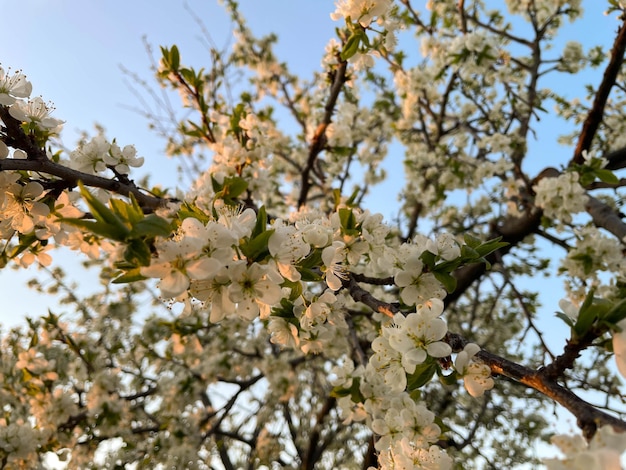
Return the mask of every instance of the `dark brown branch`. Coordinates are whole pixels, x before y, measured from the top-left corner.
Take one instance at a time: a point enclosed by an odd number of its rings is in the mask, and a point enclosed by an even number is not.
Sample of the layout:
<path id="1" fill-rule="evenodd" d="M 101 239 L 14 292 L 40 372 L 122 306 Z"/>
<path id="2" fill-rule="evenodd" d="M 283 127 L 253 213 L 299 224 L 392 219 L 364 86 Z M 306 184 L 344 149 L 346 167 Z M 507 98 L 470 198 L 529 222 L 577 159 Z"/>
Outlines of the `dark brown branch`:
<path id="1" fill-rule="evenodd" d="M 368 441 L 368 447 L 365 453 L 362 467 L 362 470 L 367 470 L 368 468 L 377 466 L 377 455 L 375 447 L 374 435 L 371 435 Z"/>
<path id="2" fill-rule="evenodd" d="M 611 90 L 615 82 L 624 59 L 624 54 L 626 47 L 626 20 L 624 20 L 621 25 L 614 42 L 611 52 L 611 58 L 605 70 L 602 81 L 599 86 L 591 108 L 584 123 L 571 163 L 578 164 L 582 164 L 584 160 L 582 155 L 583 151 L 589 150 L 603 117 L 605 107 Z"/>
<path id="3" fill-rule="evenodd" d="M 336 402 L 336 399 L 332 397 L 328 397 L 324 403 L 324 404 L 317 414 L 316 418 L 316 422 L 309 438 L 309 445 L 305 457 L 305 459 L 302 463 L 301 468 L 308 470 L 313 470 L 320 459 L 324 448 L 324 445 L 320 446 L 320 429 L 326 416 L 328 415 L 335 406 Z"/>
<path id="4" fill-rule="evenodd" d="M 361 302 L 375 311 L 391 317 L 400 311 L 397 306 L 379 300 L 367 291 L 359 286 L 354 277 L 351 275 L 343 281 L 343 287 L 347 289 L 355 302 Z"/>
<path id="5" fill-rule="evenodd" d="M 542 212 L 538 209 L 534 208 L 530 208 L 518 218 L 511 217 L 504 220 L 502 224 L 493 226 L 488 238 L 502 237 L 502 241 L 510 244 L 486 257 L 487 261 L 493 264 L 517 245 L 527 236 L 535 232 L 540 225 Z M 457 281 L 457 286 L 454 292 L 450 293 L 444 300 L 445 304 L 448 305 L 458 299 L 467 289 L 473 283 L 478 279 L 486 272 L 487 268 L 485 263 L 476 263 L 459 268 L 453 273 Z"/>
<path id="6" fill-rule="evenodd" d="M 351 275 L 357 282 L 361 282 L 373 285 L 394 285 L 394 277 L 380 278 L 375 278 L 356 273 L 352 273 Z"/>
<path id="7" fill-rule="evenodd" d="M 326 129 L 331 122 L 333 113 L 341 90 L 347 78 L 346 74 L 347 70 L 347 61 L 341 61 L 338 67 L 333 73 L 333 81 L 328 100 L 325 106 L 325 113 L 322 121 L 316 130 L 311 142 L 309 149 L 309 153 L 306 165 L 302 172 L 302 185 L 298 201 L 298 207 L 302 207 L 306 203 L 309 191 L 311 187 L 310 174 L 313 170 L 318 156 L 323 149 L 326 143 Z"/>
<path id="8" fill-rule="evenodd" d="M 67 188 L 76 187 L 79 181 L 87 186 L 100 188 L 125 196 L 134 195 L 139 205 L 145 209 L 153 210 L 165 204 L 168 200 L 149 195 L 143 192 L 135 185 L 81 172 L 53 162 L 47 159 L 43 160 L 39 159 L 2 159 L 0 162 L 0 171 L 31 171 L 56 176 L 65 182 Z"/>
<path id="9" fill-rule="evenodd" d="M 0 119 L 4 124 L 4 128 L 0 128 L 0 129 L 7 134 L 2 139 L 7 146 L 23 150 L 28 155 L 28 159 L 33 160 L 47 160 L 47 156 L 45 150 L 37 145 L 30 137 L 25 134 L 21 126 L 21 122 L 10 115 L 8 107 L 0 105 Z"/>
<path id="10" fill-rule="evenodd" d="M 603 157 L 607 160 L 607 164 L 605 168 L 613 171 L 621 169 L 626 167 L 626 147 L 625 147 L 610 152 Z"/>
<path id="11" fill-rule="evenodd" d="M 568 339 L 563 354 L 561 354 L 551 363 L 542 369 L 544 375 L 550 379 L 555 380 L 562 376 L 564 371 L 573 368 L 575 360 L 580 356 L 581 352 L 589 347 L 603 332 L 592 328 L 580 338 Z"/>
<path id="12" fill-rule="evenodd" d="M 536 390 L 560 404 L 577 417 L 577 423 L 586 438 L 591 439 L 599 427 L 610 425 L 619 432 L 626 432 L 626 423 L 596 408 L 559 384 L 545 373 L 545 369 L 535 370 L 508 360 L 482 349 L 476 356 L 491 368 L 492 373 L 504 376 Z M 449 333 L 446 338 L 453 350 L 460 351 L 468 342 L 458 334 Z"/>

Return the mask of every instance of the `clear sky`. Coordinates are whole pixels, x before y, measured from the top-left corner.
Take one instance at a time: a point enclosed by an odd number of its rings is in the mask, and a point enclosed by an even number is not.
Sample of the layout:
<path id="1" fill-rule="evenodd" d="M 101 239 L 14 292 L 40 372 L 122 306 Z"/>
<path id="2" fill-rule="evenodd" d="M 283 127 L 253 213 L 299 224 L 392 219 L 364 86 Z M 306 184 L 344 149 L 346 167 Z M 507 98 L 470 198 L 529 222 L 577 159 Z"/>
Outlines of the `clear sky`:
<path id="1" fill-rule="evenodd" d="M 133 81 L 121 72 L 120 65 L 150 81 L 149 60 L 142 37 L 153 46 L 177 44 L 181 51 L 183 63 L 206 66 L 208 54 L 201 38 L 201 30 L 191 12 L 205 24 L 215 43 L 221 46 L 231 38 L 230 22 L 216 0 L 117 0 L 95 1 L 73 0 L 30 0 L 16 1 L 0 0 L 0 26 L 4 39 L 0 52 L 0 62 L 5 68 L 22 69 L 33 83 L 33 93 L 53 102 L 56 107 L 55 117 L 66 121 L 63 133 L 64 144 L 72 146 L 80 129 L 91 130 L 95 121 L 105 126 L 109 138 L 115 137 L 120 145 L 135 144 L 139 155 L 146 158 L 146 169 L 153 174 L 152 183 L 173 184 L 174 164 L 163 157 L 163 142 L 147 129 L 147 121 L 129 108 L 139 105 L 128 84 Z M 240 0 L 241 9 L 256 35 L 274 31 L 280 36 L 276 54 L 296 71 L 306 76 L 319 69 L 324 47 L 338 25 L 328 17 L 334 9 L 334 0 Z M 24 314 L 37 315 L 45 312 L 46 302 L 24 287 L 25 280 L 32 276 L 30 272 L 0 271 L 0 298 L 7 299 L 0 307 L 0 323 L 7 325 L 19 321 Z M 605 1 L 583 0 L 587 13 L 583 21 L 567 26 L 562 40 L 578 39 L 587 47 L 597 44 L 610 44 L 617 25 L 615 18 L 604 17 Z M 541 168 L 547 164 L 556 166 L 569 160 L 572 149 L 555 146 L 554 142 L 561 129 L 545 120 L 539 128 L 538 142 L 531 146 L 530 168 Z M 572 96 L 584 96 L 583 86 L 586 82 L 599 83 L 598 71 L 582 76 L 576 76 L 554 84 Z M 400 163 L 403 156 L 399 154 L 391 157 Z M 379 208 L 387 218 L 394 214 Z M 75 263 L 77 258 L 73 256 L 64 262 Z M 421 8 L 424 2 L 414 2 Z"/>

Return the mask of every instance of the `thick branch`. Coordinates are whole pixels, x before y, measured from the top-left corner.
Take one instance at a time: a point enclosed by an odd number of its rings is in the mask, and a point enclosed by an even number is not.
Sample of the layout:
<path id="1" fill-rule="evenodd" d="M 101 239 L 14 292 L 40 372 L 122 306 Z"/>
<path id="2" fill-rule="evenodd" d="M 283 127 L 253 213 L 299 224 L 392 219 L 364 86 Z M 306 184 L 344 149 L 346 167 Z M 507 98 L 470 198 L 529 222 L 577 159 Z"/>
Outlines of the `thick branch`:
<path id="1" fill-rule="evenodd" d="M 577 164 L 581 164 L 585 161 L 582 156 L 583 151 L 589 150 L 594 137 L 602 120 L 606 103 L 611 90 L 615 82 L 623 61 L 626 47 L 626 20 L 624 20 L 616 36 L 611 53 L 611 58 L 608 64 L 588 115 L 585 121 L 571 162 Z"/>
<path id="2" fill-rule="evenodd" d="M 525 237 L 533 233 L 539 228 L 541 219 L 542 211 L 535 208 L 527 210 L 521 217 L 517 218 L 511 217 L 504 220 L 502 224 L 493 226 L 488 238 L 502 237 L 502 241 L 510 244 L 486 257 L 487 261 L 493 264 L 501 257 L 508 253 L 511 249 L 521 242 Z M 450 293 L 444 301 L 447 306 L 458 299 L 467 289 L 473 283 L 485 273 L 487 268 L 485 263 L 476 263 L 459 268 L 454 274 L 457 281 L 457 286 L 454 292 Z"/>
<path id="3" fill-rule="evenodd" d="M 301 468 L 308 470 L 313 470 L 315 466 L 319 461 L 322 453 L 325 446 L 320 444 L 321 435 L 320 430 L 326 417 L 336 405 L 336 399 L 328 396 L 323 406 L 317 414 L 315 424 L 310 435 L 308 448 L 301 466 Z"/>
<path id="4" fill-rule="evenodd" d="M 47 158 L 45 150 L 41 148 L 30 138 L 25 134 L 21 126 L 21 122 L 13 117 L 9 114 L 9 108 L 6 106 L 0 106 L 0 119 L 4 124 L 4 129 L 1 129 L 7 134 L 2 139 L 8 146 L 20 149 L 27 153 L 29 159 L 36 160 L 46 160 Z"/>
<path id="5" fill-rule="evenodd" d="M 492 373 L 504 376 L 538 391 L 568 409 L 577 419 L 577 423 L 586 438 L 591 439 L 599 426 L 610 425 L 617 431 L 626 432 L 626 423 L 596 408 L 556 382 L 545 373 L 545 369 L 535 370 L 508 360 L 482 349 L 476 356 L 491 368 Z M 463 348 L 467 341 L 459 335 L 449 332 L 447 339 L 453 350 L 457 351 Z"/>
<path id="6" fill-rule="evenodd" d="M 621 169 L 626 167 L 626 147 L 612 151 L 603 156 L 607 161 L 606 168 L 613 171 Z"/>
<path id="7" fill-rule="evenodd" d="M 44 160 L 0 159 L 0 171 L 6 171 L 10 170 L 19 171 L 31 171 L 55 176 L 67 183 L 67 187 L 76 187 L 79 181 L 88 186 L 101 188 L 125 196 L 134 195 L 141 207 L 152 210 L 165 204 L 168 200 L 146 194 L 140 190 L 137 186 L 106 178 L 81 172 L 53 162 L 47 159 Z"/>
<path id="8" fill-rule="evenodd" d="M 379 300 L 367 291 L 359 286 L 353 275 L 349 275 L 349 277 L 343 281 L 343 285 L 349 292 L 352 298 L 357 302 L 361 302 L 375 311 L 391 317 L 400 311 L 397 306 Z"/>
<path id="9" fill-rule="evenodd" d="M 626 225 L 615 211 L 613 208 L 593 197 L 589 196 L 585 207 L 587 211 L 592 217 L 594 224 L 598 227 L 602 227 L 614 235 L 623 243 L 625 243 L 626 233 Z"/>

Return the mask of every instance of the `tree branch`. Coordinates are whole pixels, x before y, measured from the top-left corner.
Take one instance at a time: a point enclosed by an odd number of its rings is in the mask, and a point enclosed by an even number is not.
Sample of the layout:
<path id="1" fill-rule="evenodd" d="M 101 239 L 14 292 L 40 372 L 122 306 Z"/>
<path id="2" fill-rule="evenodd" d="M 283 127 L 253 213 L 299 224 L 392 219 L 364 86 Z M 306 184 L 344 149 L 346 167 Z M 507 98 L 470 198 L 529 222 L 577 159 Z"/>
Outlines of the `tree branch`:
<path id="1" fill-rule="evenodd" d="M 617 237 L 622 243 L 626 243 L 626 223 L 624 223 L 619 215 L 610 206 L 591 196 L 588 196 L 588 200 L 585 206 L 586 210 L 592 217 L 594 224 L 598 227 L 602 227 Z"/>
<path id="2" fill-rule="evenodd" d="M 585 161 L 582 156 L 583 151 L 589 150 L 594 137 L 602 120 L 606 103 L 611 90 L 614 85 L 623 62 L 626 45 L 626 19 L 624 19 L 616 36 L 611 53 L 611 58 L 605 70 L 602 81 L 599 86 L 591 108 L 584 123 L 571 163 L 577 164 L 581 164 Z"/>
<path id="3" fill-rule="evenodd" d="M 53 162 L 46 158 L 45 160 L 39 159 L 0 159 L 0 171 L 31 171 L 39 173 L 43 173 L 60 178 L 68 188 L 76 187 L 79 181 L 87 186 L 101 188 L 127 197 L 133 194 L 140 206 L 151 211 L 159 207 L 164 205 L 169 201 L 176 201 L 173 199 L 165 199 L 149 195 L 143 192 L 136 186 L 132 183 L 126 183 L 78 171 Z"/>
<path id="4" fill-rule="evenodd" d="M 540 392 L 563 406 L 576 416 L 578 424 L 587 439 L 592 438 L 599 426 L 610 425 L 622 432 L 626 432 L 626 423 L 596 408 L 556 382 L 549 368 L 543 368 L 536 370 L 516 363 L 482 349 L 476 356 L 482 360 L 490 367 L 492 373 L 504 376 Z M 396 313 L 400 310 L 391 304 L 380 301 L 359 286 L 352 277 L 344 282 L 344 287 L 348 289 L 353 299 L 363 303 L 376 311 L 383 312 Z M 469 342 L 459 334 L 448 332 L 445 339 L 455 352 L 461 351 Z"/>
<path id="5" fill-rule="evenodd" d="M 598 428 L 606 425 L 610 425 L 619 432 L 626 432 L 626 423 L 596 408 L 559 384 L 547 374 L 545 368 L 535 370 L 508 360 L 487 351 L 482 350 L 475 355 L 491 368 L 492 373 L 504 376 L 538 391 L 560 404 L 577 417 L 577 423 L 583 432 L 584 436 L 588 439 L 592 438 Z M 448 333 L 446 339 L 455 352 L 461 350 L 468 342 L 458 334 Z"/>
<path id="6" fill-rule="evenodd" d="M 0 127 L 0 130 L 7 134 L 2 139 L 8 147 L 9 146 L 23 150 L 27 154 L 29 159 L 34 160 L 48 160 L 45 150 L 37 145 L 31 138 L 25 134 L 20 121 L 12 117 L 9 113 L 9 107 L 7 106 L 0 105 L 0 119 L 4 124 L 4 128 Z"/>
<path id="7" fill-rule="evenodd" d="M 333 112 L 341 90 L 346 80 L 347 62 L 342 60 L 333 74 L 333 80 L 328 101 L 325 106 L 325 113 L 322 121 L 316 130 L 310 145 L 307 163 L 302 172 L 302 186 L 298 201 L 298 207 L 304 206 L 307 200 L 308 193 L 311 187 L 310 174 L 314 167 L 317 157 L 324 147 L 326 143 L 326 130 L 332 119 Z"/>
<path id="8" fill-rule="evenodd" d="M 502 237 L 502 241 L 510 244 L 489 255 L 485 258 L 492 264 L 498 261 L 498 259 L 506 254 L 527 236 L 535 232 L 540 226 L 542 211 L 536 208 L 529 208 L 519 217 L 508 217 L 499 225 L 494 224 L 488 237 L 489 239 Z M 459 268 L 453 273 L 457 281 L 457 286 L 454 292 L 450 293 L 444 300 L 445 304 L 448 305 L 459 299 L 471 284 L 481 277 L 486 272 L 487 268 L 486 263 L 476 263 Z"/>

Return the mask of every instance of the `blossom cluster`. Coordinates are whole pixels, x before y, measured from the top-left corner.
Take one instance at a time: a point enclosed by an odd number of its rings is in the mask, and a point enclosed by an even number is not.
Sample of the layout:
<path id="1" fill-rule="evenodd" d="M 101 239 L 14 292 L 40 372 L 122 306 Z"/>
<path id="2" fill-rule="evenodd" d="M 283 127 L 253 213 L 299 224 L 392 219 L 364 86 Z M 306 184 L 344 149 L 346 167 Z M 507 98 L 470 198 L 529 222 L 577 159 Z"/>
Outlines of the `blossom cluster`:
<path id="1" fill-rule="evenodd" d="M 584 211 L 587 200 L 586 192 L 579 182 L 579 175 L 575 172 L 566 172 L 554 177 L 547 177 L 540 180 L 533 188 L 536 194 L 535 199 L 535 204 L 543 209 L 546 216 L 557 220 L 563 223 L 570 223 L 572 220 L 572 215 Z"/>
<path id="2" fill-rule="evenodd" d="M 551 441 L 564 454 L 564 458 L 548 458 L 543 460 L 549 470 L 584 470 L 589 469 L 622 470 L 621 457 L 626 449 L 626 434 L 617 432 L 612 427 L 608 425 L 600 428 L 588 443 L 581 435 L 557 435 L 552 437 Z"/>
<path id="3" fill-rule="evenodd" d="M 346 421 L 366 421 L 377 436 L 376 447 L 381 453 L 381 462 L 387 462 L 385 468 L 424 468 L 451 468 L 452 460 L 435 443 L 443 432 L 434 421 L 435 416 L 427 408 L 410 397 L 409 391 L 415 387 L 415 380 L 429 381 L 428 373 L 434 374 L 434 361 L 452 355 L 450 345 L 442 341 L 447 332 L 446 324 L 440 317 L 443 311 L 443 303 L 440 299 L 434 298 L 417 306 L 415 312 L 407 315 L 397 314 L 382 330 L 382 335 L 375 338 L 372 344 L 373 354 L 365 367 L 361 365 L 356 368 L 352 360 L 347 359 L 333 370 L 334 377 L 330 382 L 336 387 L 346 390 L 358 388 L 360 394 L 366 399 L 362 402 L 354 402 L 349 395 L 339 399 L 339 404 Z M 454 363 L 456 374 L 464 379 L 466 388 L 471 396 L 478 397 L 494 386 L 489 367 L 474 357 L 480 349 L 476 344 L 470 343 L 458 354 Z M 426 375 L 426 379 L 418 379 L 417 370 Z"/>
<path id="4" fill-rule="evenodd" d="M 115 142 L 109 143 L 103 135 L 99 135 L 86 142 L 82 142 L 70 155 L 70 167 L 87 174 L 96 174 L 105 172 L 109 167 L 119 174 L 126 175 L 130 173 L 130 167 L 138 168 L 144 163 L 144 157 L 136 157 L 136 148 L 132 145 L 127 145 L 121 148 Z"/>
<path id="5" fill-rule="evenodd" d="M 27 80 L 25 75 L 21 72 L 15 72 L 11 75 L 0 66 L 0 105 L 7 107 L 10 115 L 15 119 L 23 123 L 31 131 L 37 131 L 44 134 L 47 138 L 60 132 L 63 122 L 50 116 L 53 109 L 51 105 L 45 103 L 41 97 L 36 97 L 30 100 L 25 101 L 32 94 L 32 84 Z M 4 142 L 0 139 L 0 158 L 6 158 L 8 155 L 8 148 Z"/>

